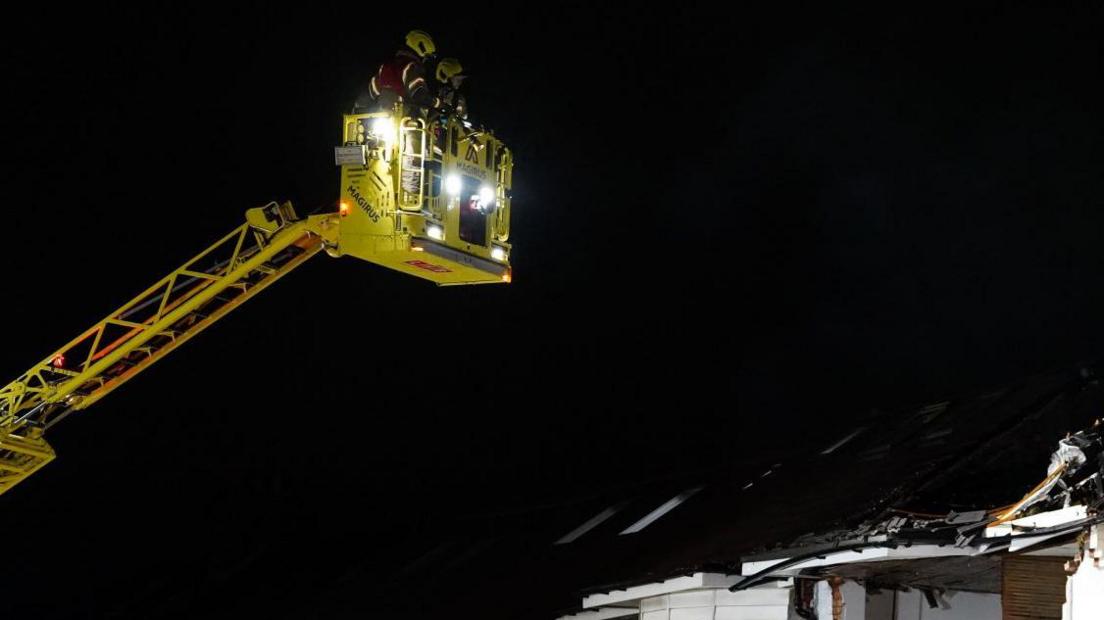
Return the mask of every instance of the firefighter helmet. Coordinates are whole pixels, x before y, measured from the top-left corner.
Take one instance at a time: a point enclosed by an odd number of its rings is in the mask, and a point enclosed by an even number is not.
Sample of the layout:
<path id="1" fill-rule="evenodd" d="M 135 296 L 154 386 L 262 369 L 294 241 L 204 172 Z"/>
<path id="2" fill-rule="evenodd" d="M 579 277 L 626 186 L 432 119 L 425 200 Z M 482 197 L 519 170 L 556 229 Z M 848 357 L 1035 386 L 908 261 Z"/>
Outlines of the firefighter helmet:
<path id="1" fill-rule="evenodd" d="M 418 56 L 423 58 L 433 55 L 436 50 L 435 45 L 429 34 L 421 30 L 412 30 L 406 36 L 405 42 L 407 46 L 416 52 Z"/>
<path id="2" fill-rule="evenodd" d="M 438 62 L 435 75 L 438 81 L 442 83 L 448 83 L 453 77 L 463 77 L 459 75 L 463 70 L 458 60 L 454 58 L 443 58 Z"/>

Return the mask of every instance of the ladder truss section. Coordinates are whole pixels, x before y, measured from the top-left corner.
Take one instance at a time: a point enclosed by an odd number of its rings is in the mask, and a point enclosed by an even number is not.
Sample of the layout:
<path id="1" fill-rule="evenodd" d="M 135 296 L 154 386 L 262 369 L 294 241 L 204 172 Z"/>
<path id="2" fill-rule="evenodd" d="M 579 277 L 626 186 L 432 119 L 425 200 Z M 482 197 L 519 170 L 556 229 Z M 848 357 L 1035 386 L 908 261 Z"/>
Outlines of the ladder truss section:
<path id="1" fill-rule="evenodd" d="M 273 222 L 263 229 L 243 224 L 27 371 L 0 391 L 0 494 L 53 459 L 53 452 L 41 434 L 72 411 L 88 407 L 317 253 L 323 246 L 322 238 L 312 230 L 311 221 L 295 221 L 290 205 L 271 204 L 263 209 Z"/>

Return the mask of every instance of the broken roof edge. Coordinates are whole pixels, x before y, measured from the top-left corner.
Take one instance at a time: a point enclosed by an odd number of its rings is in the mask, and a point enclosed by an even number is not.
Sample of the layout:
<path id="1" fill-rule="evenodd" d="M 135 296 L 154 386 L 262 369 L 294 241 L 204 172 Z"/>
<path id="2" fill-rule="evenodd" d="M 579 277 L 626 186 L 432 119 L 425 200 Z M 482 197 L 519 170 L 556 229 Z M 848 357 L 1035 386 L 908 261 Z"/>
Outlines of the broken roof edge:
<path id="1" fill-rule="evenodd" d="M 590 605 L 602 606 L 615 598 L 628 602 L 634 589 L 702 573 L 714 573 L 731 578 L 739 576 L 745 562 L 772 558 L 787 559 L 800 549 L 825 554 L 855 543 L 861 550 L 879 546 L 900 551 L 879 551 L 889 559 L 928 544 L 924 561 L 939 562 L 939 557 L 988 557 L 999 564 L 1001 558 L 1015 553 L 1068 555 L 1068 549 L 1056 548 L 1082 528 L 1101 521 L 1087 520 L 1047 532 L 1027 531 L 1022 519 L 1060 506 L 1069 486 L 1050 486 L 1037 504 L 1017 503 L 992 509 L 1011 500 L 1011 493 L 1039 479 L 1046 454 L 1055 446 L 1044 438 L 1060 439 L 1071 428 L 1094 423 L 1089 429 L 1101 429 L 1097 415 L 1104 403 L 1104 388 L 1096 374 L 1076 376 L 1076 370 L 1044 376 L 995 392 L 986 392 L 980 403 L 961 403 L 954 399 L 923 406 L 912 415 L 961 425 L 970 420 L 978 423 L 972 434 L 945 450 L 930 455 L 922 468 L 899 468 L 895 475 L 874 479 L 878 486 L 866 486 L 865 496 L 853 492 L 850 504 L 799 523 L 752 521 L 760 529 L 749 529 L 745 520 L 721 529 L 716 527 L 699 540 L 682 531 L 677 539 L 663 538 L 665 557 L 656 552 L 631 556 L 637 570 L 628 570 L 574 591 Z M 864 419 L 824 441 L 823 449 L 805 459 L 817 467 L 826 456 L 842 462 L 855 461 L 855 447 L 871 430 Z M 1079 467 L 1062 476 L 1074 489 L 1071 503 L 1084 505 L 1086 515 L 1104 510 L 1104 494 L 1091 495 L 1093 467 Z M 1017 475 L 1000 477 L 1001 494 L 971 492 L 976 486 L 993 484 L 993 468 L 1002 473 L 1008 463 L 999 459 L 990 465 L 995 450 L 1008 451 L 1024 444 L 1026 435 L 1032 435 L 1032 450 L 1017 463 Z M 1015 522 L 1015 535 L 983 535 L 987 526 L 1003 515 Z M 929 515 L 904 509 L 919 498 L 918 508 L 931 507 Z M 791 578 L 767 573 L 756 583 Z M 798 576 L 804 579 L 820 579 L 818 568 Z M 795 487 L 802 470 L 796 470 L 787 482 Z M 905 461 L 922 452 L 914 449 L 901 458 Z M 1007 516 L 1009 509 L 1021 504 L 1024 510 Z M 853 557 L 850 565 L 861 567 L 863 558 Z M 999 418 L 989 414 L 993 407 L 1001 408 Z M 943 502 L 930 502 L 939 493 L 945 494 Z M 975 461 L 964 466 L 948 467 L 962 461 Z M 957 491 L 957 496 L 944 493 L 944 487 Z M 961 406 L 970 416 L 958 416 Z M 737 508 L 748 509 L 746 499 Z M 708 520 L 699 514 L 698 525 Z M 770 518 L 785 518 L 784 512 Z"/>
<path id="2" fill-rule="evenodd" d="M 996 533 L 973 540 L 967 545 L 961 546 L 949 541 L 924 541 L 892 537 L 855 542 L 830 549 L 819 546 L 791 549 L 788 556 L 767 558 L 748 556 L 741 564 L 742 579 L 730 587 L 733 591 L 748 588 L 772 578 L 790 578 L 798 576 L 805 570 L 892 560 L 913 560 L 946 557 L 978 556 L 1006 552 L 1012 554 L 1028 550 L 1039 551 L 1039 545 L 1049 542 L 1043 549 L 1062 546 L 1067 538 L 1104 522 L 1104 515 L 1097 514 L 1088 516 L 1086 507 L 1078 506 L 1026 517 L 1019 521 L 1052 524 L 1048 526 L 1037 527 L 1029 523 L 1022 523 L 1022 533 Z"/>
<path id="3" fill-rule="evenodd" d="M 908 483 L 902 483 L 887 495 L 863 507 L 852 516 L 838 519 L 819 532 L 811 532 L 794 539 L 789 546 L 776 546 L 744 557 L 784 557 L 789 549 L 819 547 L 828 550 L 841 545 L 864 542 L 881 533 L 892 534 L 909 529 L 921 531 L 936 528 L 943 530 L 957 529 L 956 544 L 963 545 L 985 527 L 1012 521 L 1020 522 L 1038 512 L 1052 512 L 1039 507 L 1053 507 L 1060 502 L 1063 508 L 1073 505 L 1084 505 L 1086 517 L 1104 508 L 1104 419 L 1096 418 L 1085 428 L 1057 439 L 1057 449 L 1052 453 L 1046 477 L 1019 500 L 1007 506 L 966 511 L 951 510 L 944 515 L 914 512 L 892 505 L 908 495 Z M 1016 431 L 1044 410 L 1063 393 L 1049 396 L 1049 402 L 1038 410 L 1032 407 L 1014 427 Z M 930 479 L 911 489 L 913 496 L 932 483 Z M 972 458 L 984 449 L 984 444 L 976 447 L 966 459 Z M 812 544 L 792 545 L 793 541 L 810 540 Z M 935 478 L 945 478 L 949 472 L 936 473 Z"/>
<path id="4" fill-rule="evenodd" d="M 945 516 L 925 515 L 894 516 L 875 522 L 865 521 L 856 528 L 822 534 L 823 543 L 778 549 L 741 558 L 740 574 L 744 577 L 730 588 L 734 591 L 752 587 L 766 579 L 794 577 L 811 568 L 891 560 L 908 560 L 1021 552 L 1049 542 L 1053 544 L 1068 536 L 1104 522 L 1100 510 L 1104 505 L 1104 421 L 1096 418 L 1086 429 L 1066 434 L 1051 457 L 1046 478 L 1009 507 L 963 513 L 952 511 Z M 1060 501 L 1062 508 L 1025 513 L 1033 507 L 1053 506 Z"/>

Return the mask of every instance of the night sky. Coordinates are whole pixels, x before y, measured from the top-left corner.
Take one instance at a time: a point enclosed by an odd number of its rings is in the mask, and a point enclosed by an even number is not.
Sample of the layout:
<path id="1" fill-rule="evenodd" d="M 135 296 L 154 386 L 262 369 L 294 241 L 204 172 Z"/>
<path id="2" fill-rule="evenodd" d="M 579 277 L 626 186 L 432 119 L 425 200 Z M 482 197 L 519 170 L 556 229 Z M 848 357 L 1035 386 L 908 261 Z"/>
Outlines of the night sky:
<path id="1" fill-rule="evenodd" d="M 1104 9 L 1081 2 L 1076 9 L 1003 8 L 873 14 L 833 5 L 831 12 L 779 6 L 772 12 L 670 7 L 626 12 L 580 5 L 504 5 L 387 13 L 368 4 L 281 11 L 268 7 L 53 10 L 5 18 L 2 184 L 6 233 L 0 256 L 6 294 L 0 368 L 8 381 L 234 227 L 248 207 L 291 199 L 301 214 L 335 209 L 339 173 L 332 160 L 342 116 L 376 67 L 413 27 L 431 32 L 442 55 L 462 60 L 471 112 L 514 149 L 513 285 L 444 289 L 353 259 L 316 258 L 109 397 L 50 431 L 59 459 L 0 499 L 7 565 L 0 609 L 7 617 L 84 618 L 361 617 L 403 605 L 384 596 L 398 570 L 462 528 L 537 518 L 541 509 L 692 471 L 718 471 L 819 445 L 850 419 L 966 394 L 1103 356 L 1104 350 L 1104 113 Z M 322 613 L 318 601 L 352 579 L 364 593 Z M 457 570 L 452 579 L 488 589 L 475 573 Z M 535 608 L 529 617 L 552 619 L 554 610 Z"/>

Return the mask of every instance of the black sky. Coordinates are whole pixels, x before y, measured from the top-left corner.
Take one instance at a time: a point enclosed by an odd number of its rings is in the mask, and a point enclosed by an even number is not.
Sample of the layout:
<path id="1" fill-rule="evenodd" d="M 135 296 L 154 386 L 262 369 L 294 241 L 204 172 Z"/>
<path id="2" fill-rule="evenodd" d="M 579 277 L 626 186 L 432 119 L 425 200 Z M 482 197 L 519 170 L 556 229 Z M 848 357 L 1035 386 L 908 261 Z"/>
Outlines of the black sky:
<path id="1" fill-rule="evenodd" d="M 7 298 L 0 370 L 13 377 L 237 224 L 246 208 L 290 198 L 302 212 L 332 208 L 339 176 L 331 161 L 341 116 L 368 75 L 412 27 L 424 28 L 465 65 L 473 115 L 494 129 L 517 152 L 513 229 L 515 282 L 510 287 L 439 289 L 355 260 L 317 258 L 110 397 L 53 431 L 59 460 L 0 500 L 16 566 L 1 604 L 17 617 L 221 617 L 240 609 L 300 615 L 352 570 L 386 577 L 466 520 L 525 511 L 692 471 L 717 471 L 815 443 L 847 419 L 975 391 L 1102 355 L 1104 199 L 1101 8 L 1085 2 L 1077 8 L 1004 7 L 872 14 L 843 9 L 605 9 L 579 5 L 440 8 L 391 14 L 373 7 L 156 7 L 44 11 L 5 19 L 4 189 L 7 241 L 0 248 Z"/>

